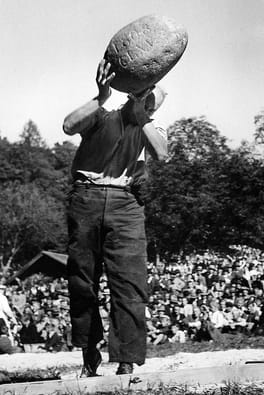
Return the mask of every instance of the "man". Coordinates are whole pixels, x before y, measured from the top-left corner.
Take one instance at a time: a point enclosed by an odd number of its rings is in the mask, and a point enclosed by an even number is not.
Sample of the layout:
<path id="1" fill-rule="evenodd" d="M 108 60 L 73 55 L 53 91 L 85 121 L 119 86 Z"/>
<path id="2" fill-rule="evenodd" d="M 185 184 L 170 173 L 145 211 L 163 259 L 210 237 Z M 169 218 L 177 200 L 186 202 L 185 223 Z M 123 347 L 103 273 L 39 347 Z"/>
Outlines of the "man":
<path id="1" fill-rule="evenodd" d="M 83 349 L 83 367 L 81 376 L 94 376 L 102 358 L 96 346 L 103 338 L 103 329 L 99 312 L 97 296 L 103 261 L 108 278 L 111 295 L 110 328 L 109 333 L 109 361 L 119 363 L 117 374 L 133 373 L 133 363 L 140 365 L 145 362 L 146 342 L 145 307 L 147 300 L 146 267 L 146 246 L 144 224 L 144 209 L 139 195 L 140 187 L 145 178 L 144 155 L 145 148 L 155 159 L 165 159 L 167 154 L 167 146 L 164 132 L 155 128 L 150 117 L 163 102 L 165 95 L 161 89 L 148 90 L 138 97 L 129 94 L 128 100 L 120 110 L 108 112 L 102 107 L 111 94 L 110 84 L 116 74 L 110 72 L 111 65 L 103 60 L 98 65 L 96 80 L 99 92 L 96 97 L 66 117 L 63 126 L 64 132 L 69 135 L 80 134 L 82 139 L 72 165 L 73 188 L 69 198 L 68 218 L 69 236 L 68 255 L 68 272 L 73 345 Z"/>
<path id="2" fill-rule="evenodd" d="M 12 345 L 14 345 L 14 338 L 11 329 L 11 325 L 13 328 L 16 324 L 17 326 L 17 321 L 15 315 L 11 309 L 7 298 L 5 295 L 6 286 L 5 285 L 1 283 L 0 286 L 0 319 L 3 319 L 8 329 L 8 335 L 11 341 Z"/>

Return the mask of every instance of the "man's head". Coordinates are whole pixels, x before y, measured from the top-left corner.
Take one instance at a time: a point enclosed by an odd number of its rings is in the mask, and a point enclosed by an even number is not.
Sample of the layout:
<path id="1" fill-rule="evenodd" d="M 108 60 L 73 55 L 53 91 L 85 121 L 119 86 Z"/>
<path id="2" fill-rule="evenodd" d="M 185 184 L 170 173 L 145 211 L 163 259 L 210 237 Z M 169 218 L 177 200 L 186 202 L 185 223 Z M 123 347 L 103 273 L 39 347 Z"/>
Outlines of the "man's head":
<path id="1" fill-rule="evenodd" d="M 154 112 L 158 110 L 158 108 L 162 105 L 165 98 L 167 94 L 160 86 L 156 85 L 154 89 L 151 92 L 146 98 L 145 103 L 145 110 L 148 116 L 151 117 L 154 113 Z"/>
<path id="2" fill-rule="evenodd" d="M 167 94 L 161 87 L 156 85 L 150 92 L 146 97 L 146 90 L 139 95 L 135 96 L 131 94 L 128 95 L 128 101 L 123 105 L 122 110 L 123 116 L 125 120 L 126 118 L 129 122 L 136 123 L 134 118 L 133 109 L 133 108 L 135 101 L 138 101 L 140 97 L 144 100 L 145 100 L 145 111 L 148 117 L 151 117 L 158 109 L 162 104 Z M 146 98 L 144 99 L 145 96 Z"/>

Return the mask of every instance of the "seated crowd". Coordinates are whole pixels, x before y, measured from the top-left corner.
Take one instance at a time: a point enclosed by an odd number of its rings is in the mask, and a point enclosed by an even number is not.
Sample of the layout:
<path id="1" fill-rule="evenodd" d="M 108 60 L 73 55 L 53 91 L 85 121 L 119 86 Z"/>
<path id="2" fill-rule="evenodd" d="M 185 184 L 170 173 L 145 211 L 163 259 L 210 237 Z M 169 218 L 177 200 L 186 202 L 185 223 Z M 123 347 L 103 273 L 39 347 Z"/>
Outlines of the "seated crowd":
<path id="1" fill-rule="evenodd" d="M 4 311 L 3 317 L 7 326 L 12 347 L 9 353 L 21 351 L 27 352 L 44 350 L 49 351 L 70 351 L 74 348 L 71 343 L 71 329 L 69 313 L 69 306 L 68 287 L 67 280 L 63 278 L 54 279 L 46 278 L 41 275 L 35 275 L 30 278 L 18 284 L 6 287 L 2 285 L 0 289 L 4 294 L 8 302 L 9 308 Z M 0 340 L 0 354 L 1 352 L 1 338 Z M 0 311 L 1 309 L 1 298 L 0 300 Z"/>
<path id="2" fill-rule="evenodd" d="M 221 343 L 222 333 L 234 333 L 241 332 L 245 334 L 264 335 L 264 286 L 264 254 L 259 250 L 243 247 L 236 247 L 236 252 L 233 256 L 217 254 L 209 251 L 201 255 L 197 254 L 177 258 L 174 262 L 167 264 L 160 261 L 156 263 L 148 263 L 148 283 L 149 303 L 146 311 L 147 323 L 148 342 L 156 345 L 168 342 L 178 342 L 183 343 L 188 340 L 197 341 L 207 340 Z M 6 352 L 25 351 L 70 351 L 74 349 L 71 343 L 71 331 L 67 282 L 65 278 L 51 279 L 45 278 L 41 275 L 35 275 L 22 282 L 6 287 L 0 287 L 5 296 L 10 307 L 9 313 L 5 316 L 0 315 L 5 321 L 0 329 L 0 352 L 1 354 L 1 338 Z M 104 327 L 104 338 L 101 344 L 101 348 L 107 345 L 109 324 L 108 319 L 110 307 L 110 295 L 106 277 L 103 275 L 100 282 L 99 298 L 100 302 L 100 311 Z M 7 351 L 6 337 L 10 338 L 10 349 Z"/>

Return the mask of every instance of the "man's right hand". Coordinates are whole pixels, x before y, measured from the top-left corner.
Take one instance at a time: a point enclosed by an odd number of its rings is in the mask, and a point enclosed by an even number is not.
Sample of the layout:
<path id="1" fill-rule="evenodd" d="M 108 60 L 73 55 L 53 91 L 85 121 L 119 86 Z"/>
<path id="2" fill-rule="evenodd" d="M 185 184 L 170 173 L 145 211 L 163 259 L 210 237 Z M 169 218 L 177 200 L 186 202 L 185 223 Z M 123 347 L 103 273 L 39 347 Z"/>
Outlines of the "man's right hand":
<path id="1" fill-rule="evenodd" d="M 98 87 L 99 92 L 98 96 L 99 102 L 103 103 L 109 98 L 111 94 L 111 90 L 110 86 L 111 82 L 115 76 L 114 72 L 110 73 L 111 64 L 106 62 L 105 59 L 102 59 L 99 64 L 97 70 L 96 82 Z"/>
<path id="2" fill-rule="evenodd" d="M 91 116 L 98 108 L 104 104 L 111 94 L 110 84 L 115 76 L 114 72 L 110 73 L 111 64 L 106 62 L 103 58 L 99 64 L 97 70 L 96 81 L 99 91 L 98 95 L 91 100 L 68 115 L 65 119 L 63 124 L 63 128 L 64 132 L 68 135 L 73 135 L 77 133 L 81 133 L 85 130 L 91 128 L 97 117 Z"/>

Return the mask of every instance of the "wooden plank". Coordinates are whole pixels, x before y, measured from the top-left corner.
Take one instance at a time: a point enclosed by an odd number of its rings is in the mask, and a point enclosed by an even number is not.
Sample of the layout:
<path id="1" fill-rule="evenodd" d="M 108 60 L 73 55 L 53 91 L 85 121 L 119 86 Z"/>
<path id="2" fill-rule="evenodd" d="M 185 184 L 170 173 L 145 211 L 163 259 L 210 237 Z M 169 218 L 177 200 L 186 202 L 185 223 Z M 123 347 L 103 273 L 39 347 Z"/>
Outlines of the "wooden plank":
<path id="1" fill-rule="evenodd" d="M 161 384 L 165 386 L 185 385 L 189 386 L 217 384 L 224 384 L 228 382 L 247 383 L 264 382 L 264 370 L 262 364 L 252 364 L 238 365 L 231 366 L 227 365 L 215 367 L 192 369 L 179 369 L 175 371 L 148 373 L 133 375 L 106 376 L 80 379 L 46 381 L 29 383 L 4 384 L 0 385 L 0 395 L 33 395 L 54 394 L 58 395 L 68 393 L 72 395 L 79 395 L 82 391 L 91 394 L 102 391 L 112 391 L 124 389 L 145 390 L 152 388 L 158 388 Z"/>

